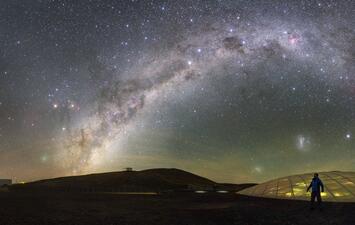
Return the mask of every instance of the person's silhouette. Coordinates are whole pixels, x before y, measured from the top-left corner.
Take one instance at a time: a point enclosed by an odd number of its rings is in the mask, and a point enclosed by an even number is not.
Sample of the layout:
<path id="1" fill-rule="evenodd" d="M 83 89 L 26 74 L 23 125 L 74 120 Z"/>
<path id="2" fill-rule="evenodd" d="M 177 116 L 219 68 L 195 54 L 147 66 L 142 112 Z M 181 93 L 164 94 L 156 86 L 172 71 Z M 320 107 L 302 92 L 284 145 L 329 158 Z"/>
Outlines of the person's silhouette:
<path id="1" fill-rule="evenodd" d="M 307 193 L 311 187 L 312 188 L 311 197 L 311 210 L 315 209 L 314 208 L 314 203 L 316 197 L 320 210 L 321 208 L 321 202 L 322 204 L 321 193 L 319 192 L 324 192 L 324 187 L 322 182 L 319 177 L 318 173 L 315 173 L 313 178 L 310 184 L 307 189 Z"/>

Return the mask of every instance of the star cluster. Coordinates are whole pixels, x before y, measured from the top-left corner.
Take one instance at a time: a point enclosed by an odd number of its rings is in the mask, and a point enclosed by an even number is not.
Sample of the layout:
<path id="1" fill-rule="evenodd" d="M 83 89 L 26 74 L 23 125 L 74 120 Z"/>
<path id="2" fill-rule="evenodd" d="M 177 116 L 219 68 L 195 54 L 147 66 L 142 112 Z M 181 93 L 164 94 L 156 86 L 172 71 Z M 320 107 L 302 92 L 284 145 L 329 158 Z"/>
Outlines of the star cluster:
<path id="1" fill-rule="evenodd" d="M 353 136 L 355 121 L 354 32 L 355 22 L 352 15 L 355 6 L 352 1 L 248 1 L 240 0 L 198 1 L 146 1 L 141 0 L 121 1 L 18 0 L 1 2 L 0 39 L 0 160 L 0 175 L 18 180 L 29 180 L 47 177 L 116 170 L 128 167 L 139 169 L 155 167 L 179 167 L 224 182 L 257 182 L 279 176 L 310 171 L 355 169 Z"/>

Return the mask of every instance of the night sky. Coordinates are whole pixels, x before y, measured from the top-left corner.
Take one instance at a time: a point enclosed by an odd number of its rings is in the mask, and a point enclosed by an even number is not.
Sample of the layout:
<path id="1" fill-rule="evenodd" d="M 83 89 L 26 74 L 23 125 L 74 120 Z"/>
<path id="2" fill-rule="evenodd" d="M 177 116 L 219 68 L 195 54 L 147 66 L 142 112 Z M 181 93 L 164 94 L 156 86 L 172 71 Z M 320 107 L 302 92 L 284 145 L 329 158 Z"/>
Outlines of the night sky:
<path id="1" fill-rule="evenodd" d="M 119 170 L 128 167 L 143 169 L 158 167 L 176 167 L 222 182 L 259 182 L 285 175 L 316 171 L 355 170 L 355 5 L 353 0 L 312 1 L 190 0 L 157 1 L 153 0 L 83 0 L 2 0 L 0 4 L 0 178 L 11 178 L 18 182 L 52 177 Z"/>

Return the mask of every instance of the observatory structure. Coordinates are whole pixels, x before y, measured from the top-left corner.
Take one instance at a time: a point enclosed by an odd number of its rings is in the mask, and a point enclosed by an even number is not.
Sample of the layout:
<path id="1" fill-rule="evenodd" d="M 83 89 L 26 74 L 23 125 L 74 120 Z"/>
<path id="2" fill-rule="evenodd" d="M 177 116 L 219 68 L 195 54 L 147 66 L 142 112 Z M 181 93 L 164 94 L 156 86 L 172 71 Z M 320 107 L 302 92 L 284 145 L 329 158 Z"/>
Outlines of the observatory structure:
<path id="1" fill-rule="evenodd" d="M 260 197 L 284 199 L 305 200 L 309 201 L 311 193 L 306 191 L 313 177 L 313 173 L 303 174 L 293 175 L 279 178 L 262 183 L 249 188 L 244 189 L 238 192 L 239 194 Z M 325 190 L 321 194 L 323 201 L 341 202 L 355 202 L 355 172 L 329 171 L 331 172 L 320 172 L 319 177 L 323 182 Z"/>

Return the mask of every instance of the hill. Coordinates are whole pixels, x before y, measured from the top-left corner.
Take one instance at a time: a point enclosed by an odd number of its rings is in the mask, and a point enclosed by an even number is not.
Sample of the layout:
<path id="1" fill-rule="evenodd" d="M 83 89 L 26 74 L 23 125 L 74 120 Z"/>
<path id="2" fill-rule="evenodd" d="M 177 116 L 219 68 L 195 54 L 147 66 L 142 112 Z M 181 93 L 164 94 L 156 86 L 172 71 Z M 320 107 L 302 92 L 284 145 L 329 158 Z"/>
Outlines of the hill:
<path id="1" fill-rule="evenodd" d="M 10 190 L 21 190 L 44 191 L 69 191 L 92 192 L 157 192 L 172 191 L 195 190 L 212 190 L 216 189 L 221 190 L 233 190 L 237 191 L 250 186 L 250 184 L 233 185 L 229 184 L 219 184 L 206 178 L 182 170 L 171 168 L 173 169 L 158 168 L 160 169 L 151 169 L 139 171 L 126 171 L 102 173 L 77 176 L 60 177 L 58 178 L 41 180 L 22 184 L 16 184 L 9 186 Z"/>
<path id="2" fill-rule="evenodd" d="M 197 175 L 178 169 L 147 169 L 149 170 L 135 171 L 125 171 L 104 173 L 75 176 L 63 177 L 36 181 L 23 184 L 16 184 L 11 186 L 9 190 L 51 190 L 74 191 L 156 191 L 177 190 L 192 189 L 196 188 L 209 189 L 215 186 L 217 183 Z"/>

